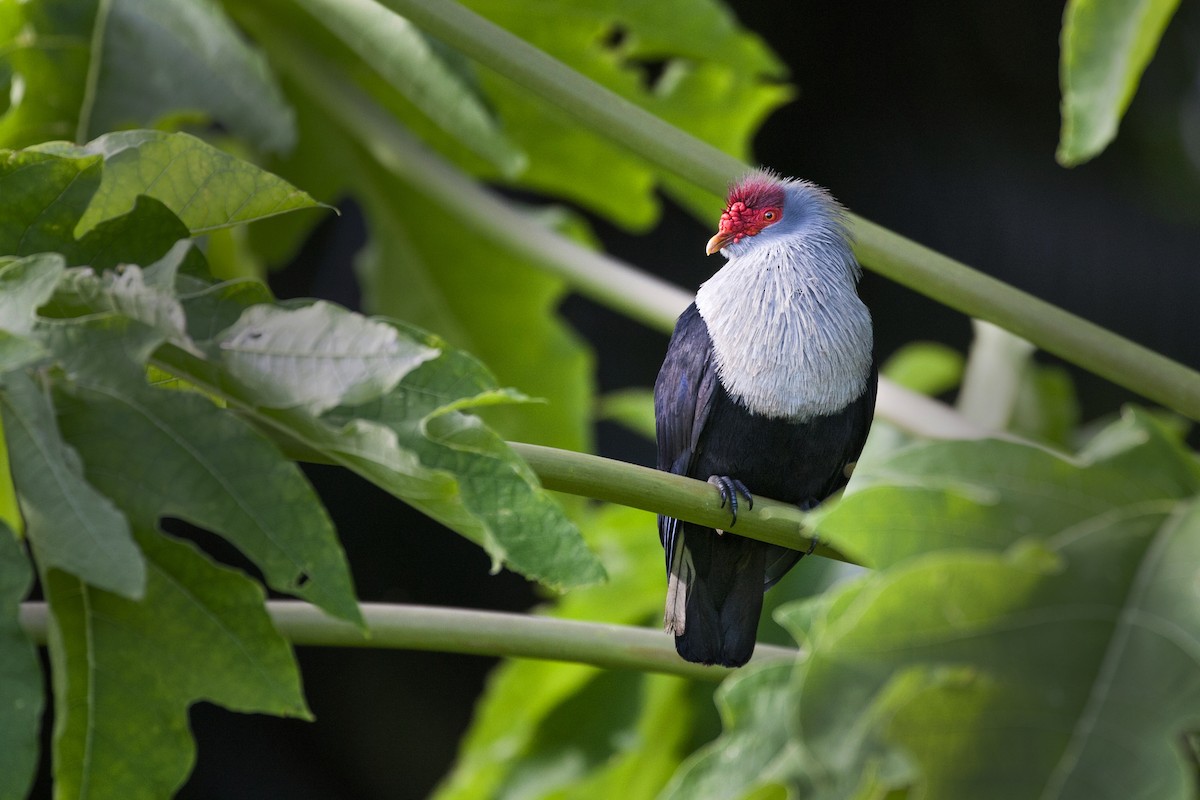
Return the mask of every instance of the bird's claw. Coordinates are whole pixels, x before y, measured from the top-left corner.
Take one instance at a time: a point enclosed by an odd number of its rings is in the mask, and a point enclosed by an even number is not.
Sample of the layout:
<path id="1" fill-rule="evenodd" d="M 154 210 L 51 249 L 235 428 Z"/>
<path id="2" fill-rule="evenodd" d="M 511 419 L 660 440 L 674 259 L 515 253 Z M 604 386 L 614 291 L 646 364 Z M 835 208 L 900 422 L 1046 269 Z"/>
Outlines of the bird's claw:
<path id="1" fill-rule="evenodd" d="M 728 504 L 730 508 L 731 517 L 730 528 L 736 523 L 738 508 L 738 495 L 741 494 L 747 502 L 747 507 L 753 509 L 753 496 L 741 481 L 727 476 L 712 475 L 707 482 L 715 486 L 720 493 L 722 509 Z"/>

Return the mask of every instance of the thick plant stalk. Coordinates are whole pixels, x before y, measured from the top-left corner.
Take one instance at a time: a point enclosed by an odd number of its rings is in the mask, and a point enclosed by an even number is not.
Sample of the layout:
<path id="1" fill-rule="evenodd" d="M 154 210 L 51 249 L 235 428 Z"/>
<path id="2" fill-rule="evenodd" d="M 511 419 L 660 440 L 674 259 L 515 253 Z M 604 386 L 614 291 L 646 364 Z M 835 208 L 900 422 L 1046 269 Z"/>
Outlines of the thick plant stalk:
<path id="1" fill-rule="evenodd" d="M 721 506 L 719 492 L 706 482 L 597 456 L 523 443 L 509 443 L 513 448 L 533 469 L 545 488 L 613 502 L 632 507 L 666 514 L 712 527 L 725 528 L 729 521 L 729 510 Z M 753 508 L 742 507 L 739 511 L 737 526 L 728 530 L 747 537 L 805 552 L 813 539 L 805 533 L 804 514 L 796 506 L 756 496 Z M 852 559 L 818 540 L 814 554 L 854 564 Z"/>
<path id="2" fill-rule="evenodd" d="M 630 626 L 582 622 L 533 615 L 422 606 L 365 603 L 360 606 L 368 628 L 367 636 L 353 624 L 327 616 L 313 605 L 295 601 L 269 601 L 266 606 L 278 631 L 295 645 L 434 651 L 498 657 L 535 658 L 581 663 L 607 668 L 650 671 L 715 682 L 724 679 L 732 670 L 720 667 L 706 667 L 681 660 L 675 652 L 672 639 L 660 631 Z M 47 632 L 47 604 L 29 601 L 20 606 L 19 621 L 26 634 L 36 643 L 45 644 Z M 795 659 L 800 651 L 790 648 L 759 644 L 751 663 Z"/>
<path id="3" fill-rule="evenodd" d="M 857 256 L 866 267 L 959 311 L 995 324 L 1055 354 L 1191 418 L 1200 420 L 1200 373 L 1151 350 L 857 216 L 851 216 Z M 738 160 L 668 124 L 452 0 L 387 0 L 387 4 L 435 37 L 520 84 L 598 133 L 602 133 L 658 166 L 718 194 L 747 167 Z"/>

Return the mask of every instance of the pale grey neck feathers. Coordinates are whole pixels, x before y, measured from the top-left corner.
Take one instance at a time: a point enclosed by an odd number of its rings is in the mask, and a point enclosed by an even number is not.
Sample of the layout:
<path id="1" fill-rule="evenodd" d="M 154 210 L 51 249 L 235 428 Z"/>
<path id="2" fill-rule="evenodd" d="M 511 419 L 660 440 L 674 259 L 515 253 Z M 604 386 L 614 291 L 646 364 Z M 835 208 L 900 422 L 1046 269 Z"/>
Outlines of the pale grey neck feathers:
<path id="1" fill-rule="evenodd" d="M 789 184 L 784 217 L 799 214 L 803 205 L 803 216 L 775 226 L 724 251 L 730 260 L 697 293 L 696 304 L 711 337 L 718 376 L 727 393 L 756 414 L 801 421 L 838 412 L 862 395 L 871 374 L 873 336 L 870 315 L 855 290 L 859 269 L 846 241 L 839 207 L 821 190 L 806 184 Z"/>

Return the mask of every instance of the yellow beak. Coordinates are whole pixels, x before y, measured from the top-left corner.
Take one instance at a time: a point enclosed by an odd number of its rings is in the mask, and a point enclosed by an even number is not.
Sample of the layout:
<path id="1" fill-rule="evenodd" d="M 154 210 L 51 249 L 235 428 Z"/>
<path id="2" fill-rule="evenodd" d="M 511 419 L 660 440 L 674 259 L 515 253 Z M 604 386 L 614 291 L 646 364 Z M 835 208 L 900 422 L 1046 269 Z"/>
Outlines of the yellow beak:
<path id="1" fill-rule="evenodd" d="M 706 255 L 711 255 L 720 251 L 732 238 L 730 234 L 723 232 L 719 232 L 709 239 L 706 246 Z"/>

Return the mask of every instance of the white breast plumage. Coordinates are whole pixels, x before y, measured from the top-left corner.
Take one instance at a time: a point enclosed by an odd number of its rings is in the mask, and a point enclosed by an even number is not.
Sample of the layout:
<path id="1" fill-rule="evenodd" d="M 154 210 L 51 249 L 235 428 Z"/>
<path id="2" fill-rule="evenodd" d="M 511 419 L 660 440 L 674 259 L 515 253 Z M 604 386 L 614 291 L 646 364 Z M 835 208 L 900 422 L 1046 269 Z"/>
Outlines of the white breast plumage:
<path id="1" fill-rule="evenodd" d="M 718 376 L 728 394 L 758 415 L 801 421 L 838 412 L 863 394 L 869 379 L 872 360 L 872 327 L 869 312 L 858 297 L 855 285 L 856 266 L 846 247 L 821 239 L 782 242 L 734 257 L 698 290 L 696 305 L 707 326 L 712 341 Z"/>

